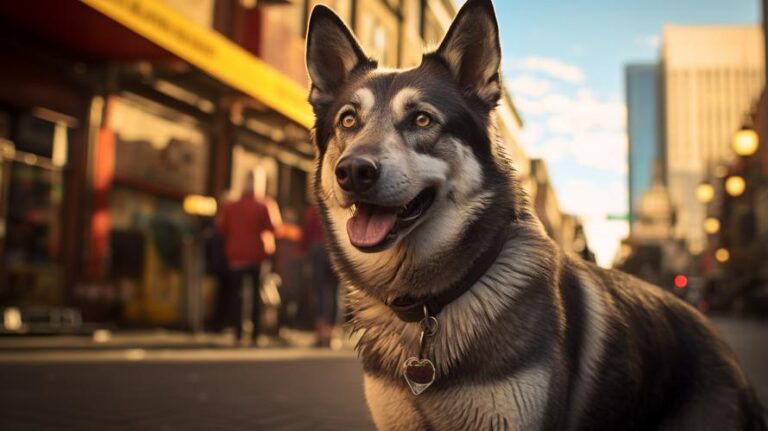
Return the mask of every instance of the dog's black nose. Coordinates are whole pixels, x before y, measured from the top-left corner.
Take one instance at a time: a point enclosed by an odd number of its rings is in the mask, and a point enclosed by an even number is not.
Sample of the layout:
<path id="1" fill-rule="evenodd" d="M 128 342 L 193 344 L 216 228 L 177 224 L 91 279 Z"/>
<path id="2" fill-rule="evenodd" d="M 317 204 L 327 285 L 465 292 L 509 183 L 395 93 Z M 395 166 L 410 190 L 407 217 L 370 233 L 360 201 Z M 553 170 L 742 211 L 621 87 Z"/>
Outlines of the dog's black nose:
<path id="1" fill-rule="evenodd" d="M 379 169 L 376 163 L 372 160 L 368 158 L 360 156 L 348 156 L 341 159 L 336 166 L 335 173 L 339 186 L 344 190 L 348 192 L 361 193 L 370 189 L 376 182 L 379 176 Z"/>

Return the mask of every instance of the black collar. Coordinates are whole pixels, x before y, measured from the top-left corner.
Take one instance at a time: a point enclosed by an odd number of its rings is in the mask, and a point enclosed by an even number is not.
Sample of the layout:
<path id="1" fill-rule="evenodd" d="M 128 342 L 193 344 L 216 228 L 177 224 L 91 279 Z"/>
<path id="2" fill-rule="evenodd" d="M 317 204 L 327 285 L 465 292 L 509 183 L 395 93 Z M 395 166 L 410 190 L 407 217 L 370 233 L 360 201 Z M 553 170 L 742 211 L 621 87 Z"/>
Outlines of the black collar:
<path id="1" fill-rule="evenodd" d="M 404 322 L 418 322 L 425 317 L 424 306 L 429 316 L 437 316 L 444 307 L 464 294 L 483 276 L 496 260 L 507 240 L 508 229 L 505 228 L 495 236 L 493 244 L 485 250 L 473 264 L 468 272 L 456 283 L 438 295 L 419 298 L 414 298 L 410 296 L 404 296 L 398 297 L 388 304 L 394 313 Z"/>

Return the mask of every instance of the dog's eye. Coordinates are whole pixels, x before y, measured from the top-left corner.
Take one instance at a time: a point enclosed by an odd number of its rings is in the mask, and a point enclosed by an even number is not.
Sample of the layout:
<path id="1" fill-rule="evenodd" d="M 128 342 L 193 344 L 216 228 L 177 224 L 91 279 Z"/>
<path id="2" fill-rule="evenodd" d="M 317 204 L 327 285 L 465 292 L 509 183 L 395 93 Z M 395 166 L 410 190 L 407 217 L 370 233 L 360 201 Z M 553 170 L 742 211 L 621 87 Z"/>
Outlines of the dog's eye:
<path id="1" fill-rule="evenodd" d="M 424 128 L 428 126 L 432 123 L 432 119 L 428 114 L 424 113 L 418 113 L 415 118 L 415 124 L 419 127 Z"/>
<path id="2" fill-rule="evenodd" d="M 340 124 L 343 128 L 347 128 L 347 129 L 355 127 L 357 124 L 357 119 L 355 115 L 355 114 L 350 112 L 343 115 L 340 120 Z"/>

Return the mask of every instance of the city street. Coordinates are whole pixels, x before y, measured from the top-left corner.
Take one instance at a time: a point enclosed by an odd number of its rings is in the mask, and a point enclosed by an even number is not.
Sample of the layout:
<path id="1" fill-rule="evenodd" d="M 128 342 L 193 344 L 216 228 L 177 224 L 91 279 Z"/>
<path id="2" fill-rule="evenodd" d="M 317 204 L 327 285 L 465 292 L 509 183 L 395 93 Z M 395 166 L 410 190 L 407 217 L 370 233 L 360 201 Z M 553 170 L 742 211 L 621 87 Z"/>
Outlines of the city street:
<path id="1" fill-rule="evenodd" d="M 251 429 L 280 430 L 361 430 L 373 429 L 363 398 L 359 364 L 350 350 L 336 352 L 303 348 L 288 349 L 151 349 L 43 351 L 21 351 L 0 353 L 0 429 L 7 430 L 242 430 Z M 716 317 L 716 325 L 733 346 L 764 401 L 768 399 L 768 322 Z"/>
<path id="2" fill-rule="evenodd" d="M 22 362 L 0 364 L 0 429 L 7 430 L 292 430 L 360 430 L 373 429 L 364 404 L 359 366 L 352 352 L 334 353 L 306 349 L 290 350 L 218 350 L 141 351 L 135 349 L 122 352 L 74 352 L 70 354 L 53 353 L 17 355 Z M 59 360 L 45 359 L 55 354 Z"/>

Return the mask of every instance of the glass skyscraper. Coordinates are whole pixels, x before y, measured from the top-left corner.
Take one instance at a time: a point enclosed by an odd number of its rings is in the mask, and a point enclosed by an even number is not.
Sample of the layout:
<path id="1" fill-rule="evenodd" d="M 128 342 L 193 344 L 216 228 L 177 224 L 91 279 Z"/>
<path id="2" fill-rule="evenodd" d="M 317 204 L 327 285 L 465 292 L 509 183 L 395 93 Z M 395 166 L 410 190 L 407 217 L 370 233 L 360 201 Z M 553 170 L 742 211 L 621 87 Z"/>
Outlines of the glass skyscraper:
<path id="1" fill-rule="evenodd" d="M 659 156 L 660 152 L 659 105 L 658 101 L 659 91 L 658 66 L 654 64 L 628 64 L 625 69 L 626 95 L 628 118 L 627 126 L 629 145 L 628 155 L 629 175 L 629 206 L 630 230 L 637 216 L 638 206 L 643 193 L 651 187 L 654 173 L 654 166 L 657 160 L 661 163 Z M 659 169 L 660 173 L 664 170 Z"/>

